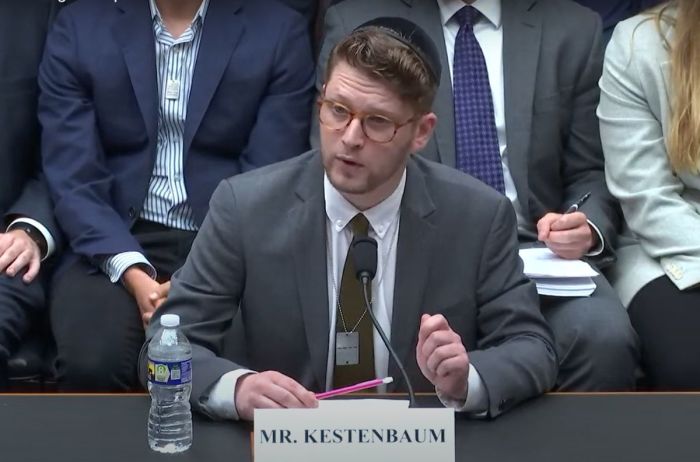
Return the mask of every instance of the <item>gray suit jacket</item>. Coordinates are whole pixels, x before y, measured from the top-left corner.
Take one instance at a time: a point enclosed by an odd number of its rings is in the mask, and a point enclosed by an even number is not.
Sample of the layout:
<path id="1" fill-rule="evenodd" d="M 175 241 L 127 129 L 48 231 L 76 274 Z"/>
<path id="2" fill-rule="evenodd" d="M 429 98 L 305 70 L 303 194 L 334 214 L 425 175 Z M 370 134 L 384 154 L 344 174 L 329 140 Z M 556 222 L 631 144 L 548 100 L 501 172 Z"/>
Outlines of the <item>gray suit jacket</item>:
<path id="1" fill-rule="evenodd" d="M 329 319 L 326 249 L 326 219 L 323 189 L 323 169 L 318 152 L 312 151 L 297 158 L 222 181 L 212 198 L 210 209 L 185 265 L 173 277 L 170 295 L 147 330 L 150 339 L 159 325 L 159 316 L 165 313 L 178 313 L 193 347 L 193 404 L 198 408 L 212 385 L 225 373 L 243 366 L 258 371 L 275 370 L 294 378 L 313 391 L 324 391 L 328 353 Z M 516 403 L 544 392 L 553 385 L 556 375 L 556 360 L 550 331 L 539 312 L 535 287 L 523 274 L 517 248 L 514 211 L 507 199 L 475 180 L 452 169 L 415 157 L 408 164 L 406 186 L 401 206 L 391 340 L 417 391 L 435 390 L 420 372 L 414 356 L 421 313 L 442 313 L 460 335 L 488 391 L 490 416 L 499 414 Z M 220 357 L 226 332 L 239 308 L 243 316 L 249 363 L 239 365 Z M 396 379 L 391 390 L 406 390 L 396 364 L 390 361 L 388 373 Z M 142 351 L 140 373 L 145 376 L 146 345 Z"/>
<path id="2" fill-rule="evenodd" d="M 684 172 L 674 175 L 668 158 L 665 142 L 670 130 L 671 107 L 669 102 L 670 80 L 670 59 L 654 20 L 640 15 L 620 23 L 616 29 L 606 52 L 604 72 L 600 82 L 602 93 L 598 110 L 610 191 L 620 200 L 629 229 L 622 238 L 618 252 L 619 260 L 611 269 L 609 277 L 626 306 L 638 291 L 650 281 L 665 275 L 681 290 L 700 284 L 700 175 Z"/>
<path id="3" fill-rule="evenodd" d="M 547 212 L 564 210 L 586 192 L 591 191 L 592 196 L 581 209 L 601 231 L 606 243 L 605 252 L 594 260 L 600 267 L 613 262 L 617 231 L 620 221 L 619 207 L 606 188 L 604 173 L 604 165 L 595 110 L 599 99 L 597 81 L 601 72 L 603 53 L 601 37 L 601 20 L 597 14 L 569 0 L 502 0 L 504 87 L 508 161 L 526 223 L 520 223 L 522 241 L 536 240 L 535 223 Z M 449 166 L 455 166 L 455 142 L 453 96 L 439 7 L 435 0 L 346 0 L 328 10 L 325 20 L 326 34 L 319 61 L 318 83 L 320 88 L 327 59 L 333 46 L 357 26 L 374 17 L 385 16 L 405 17 L 419 25 L 432 36 L 440 52 L 443 71 L 438 93 L 433 108 L 438 117 L 435 135 L 422 154 Z"/>

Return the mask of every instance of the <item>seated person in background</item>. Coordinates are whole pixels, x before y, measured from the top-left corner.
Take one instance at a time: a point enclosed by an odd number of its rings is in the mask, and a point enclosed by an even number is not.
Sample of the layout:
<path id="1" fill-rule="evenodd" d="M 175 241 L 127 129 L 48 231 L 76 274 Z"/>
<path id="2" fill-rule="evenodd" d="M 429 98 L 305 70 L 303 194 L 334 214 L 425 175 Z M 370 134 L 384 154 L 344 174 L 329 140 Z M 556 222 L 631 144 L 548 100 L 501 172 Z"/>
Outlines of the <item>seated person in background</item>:
<path id="1" fill-rule="evenodd" d="M 639 13 L 641 11 L 659 4 L 662 0 L 575 0 L 579 3 L 595 11 L 600 15 L 603 22 L 603 29 L 604 41 L 607 43 L 617 23 L 629 17 Z"/>
<path id="2" fill-rule="evenodd" d="M 54 219 L 49 193 L 40 173 L 39 126 L 36 113 L 38 89 L 37 72 L 49 25 L 60 4 L 55 0 L 6 0 L 0 3 L 0 128 L 0 216 L 2 220 L 0 227 L 0 391 L 5 387 L 7 378 L 7 360 L 17 347 L 32 323 L 45 313 L 46 283 L 51 266 L 48 260 L 60 246 L 60 233 Z"/>
<path id="3" fill-rule="evenodd" d="M 39 117 L 43 128 L 42 152 L 45 172 L 54 201 L 57 218 L 71 245 L 60 263 L 52 292 L 51 319 L 58 350 L 57 371 L 61 389 L 100 391 L 127 390 L 137 386 L 136 362 L 144 337 L 144 329 L 172 273 L 182 264 L 206 211 L 211 194 L 221 179 L 296 155 L 306 150 L 313 91 L 313 60 L 307 24 L 299 14 L 274 1 L 234 2 L 227 0 L 121 0 L 117 2 L 81 1 L 67 8 L 56 19 L 40 69 Z"/>
<path id="4" fill-rule="evenodd" d="M 629 230 L 621 237 L 617 264 L 612 267 L 610 278 L 628 310 L 642 343 L 642 360 L 649 386 L 664 390 L 700 389 L 700 336 L 697 331 L 700 326 L 700 118 L 700 77 L 697 72 L 700 62 L 700 3 L 695 0 L 678 0 L 620 23 L 614 33 L 606 52 L 603 76 L 600 81 L 601 97 L 598 113 L 605 156 L 607 179 L 610 190 L 620 201 Z"/>
<path id="5" fill-rule="evenodd" d="M 600 270 L 615 260 L 614 250 L 620 218 L 619 207 L 605 185 L 604 164 L 595 109 L 599 98 L 598 84 L 603 60 L 600 17 L 570 0 L 430 0 L 410 2 L 391 0 L 346 0 L 330 8 L 326 16 L 326 36 L 317 75 L 320 90 L 324 61 L 334 44 L 355 26 L 380 15 L 411 18 L 432 36 L 440 51 L 443 73 L 433 109 L 440 121 L 430 142 L 420 151 L 425 157 L 459 169 L 484 181 L 510 200 L 516 211 L 520 245 L 529 246 L 539 240 L 560 257 L 571 259 L 586 258 Z M 633 390 L 638 357 L 637 339 L 625 309 L 603 274 L 594 278 L 597 288 L 590 297 L 541 297 L 541 310 L 553 330 L 560 364 L 557 391 Z M 575 213 L 562 213 L 589 191 L 590 199 Z"/>
<path id="6" fill-rule="evenodd" d="M 327 67 L 327 82 L 319 99 L 321 147 L 292 160 L 224 181 L 213 194 L 208 214 L 184 266 L 173 276 L 171 293 L 147 329 L 148 339 L 157 331 L 161 314 L 175 313 L 181 316 L 183 331 L 193 345 L 193 405 L 199 410 L 216 417 L 251 419 L 255 408 L 316 406 L 314 393 L 389 374 L 395 379 L 388 391 L 406 391 L 406 385 L 365 311 L 352 263 L 346 257 L 352 237 L 367 234 L 378 241 L 378 273 L 370 288 L 376 314 L 417 391 L 437 393 L 444 403 L 461 410 L 495 416 L 516 404 L 550 389 L 556 377 L 556 360 L 551 333 L 539 311 L 535 286 L 522 272 L 513 208 L 507 199 L 476 180 L 453 169 L 414 156 L 431 137 L 437 118 L 430 110 L 441 71 L 437 49 L 425 32 L 406 19 L 382 18 L 358 28 L 333 49 Z M 239 365 L 221 357 L 222 340 L 237 310 L 242 310 L 250 362 Z M 351 339 L 346 346 L 357 355 L 345 365 L 338 354 L 336 338 Z M 141 351 L 140 371 L 144 379 L 148 344 Z"/>

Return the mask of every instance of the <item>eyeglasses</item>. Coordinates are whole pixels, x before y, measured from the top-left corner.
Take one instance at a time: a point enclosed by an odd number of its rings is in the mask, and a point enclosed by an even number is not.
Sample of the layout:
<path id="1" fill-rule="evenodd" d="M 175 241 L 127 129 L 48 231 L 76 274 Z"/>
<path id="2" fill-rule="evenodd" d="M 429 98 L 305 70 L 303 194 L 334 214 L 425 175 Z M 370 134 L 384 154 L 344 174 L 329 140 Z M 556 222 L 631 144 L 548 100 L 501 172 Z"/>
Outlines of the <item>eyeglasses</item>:
<path id="1" fill-rule="evenodd" d="M 340 131 L 346 128 L 355 118 L 359 118 L 364 135 L 371 140 L 378 143 L 387 143 L 393 140 L 398 130 L 416 119 L 416 115 L 403 123 L 398 123 L 384 116 L 376 114 L 368 114 L 360 112 L 354 112 L 344 105 L 334 101 L 326 99 L 320 99 L 317 103 L 319 106 L 319 119 L 322 124 L 332 130 Z"/>

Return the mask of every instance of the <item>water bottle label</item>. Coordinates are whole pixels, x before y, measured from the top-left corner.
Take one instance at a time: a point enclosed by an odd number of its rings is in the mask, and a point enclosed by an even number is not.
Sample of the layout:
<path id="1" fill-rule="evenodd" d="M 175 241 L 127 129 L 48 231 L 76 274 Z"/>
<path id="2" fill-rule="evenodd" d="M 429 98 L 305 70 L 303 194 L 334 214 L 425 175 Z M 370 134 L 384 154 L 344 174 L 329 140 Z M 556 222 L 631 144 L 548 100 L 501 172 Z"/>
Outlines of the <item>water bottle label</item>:
<path id="1" fill-rule="evenodd" d="M 191 360 L 171 362 L 156 361 L 149 359 L 148 364 L 148 381 L 154 383 L 168 385 L 178 385 L 190 383 L 192 378 L 191 369 Z"/>

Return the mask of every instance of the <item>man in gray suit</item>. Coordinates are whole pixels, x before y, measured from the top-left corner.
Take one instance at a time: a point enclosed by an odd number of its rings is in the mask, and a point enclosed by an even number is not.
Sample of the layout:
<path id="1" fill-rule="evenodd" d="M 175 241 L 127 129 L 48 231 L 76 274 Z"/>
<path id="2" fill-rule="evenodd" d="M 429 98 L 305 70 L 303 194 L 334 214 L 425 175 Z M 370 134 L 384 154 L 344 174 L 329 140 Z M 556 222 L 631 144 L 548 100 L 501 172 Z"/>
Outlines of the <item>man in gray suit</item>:
<path id="1" fill-rule="evenodd" d="M 428 36 L 411 22 L 394 18 L 383 18 L 354 31 L 337 45 L 328 63 L 329 75 L 319 105 L 322 150 L 223 181 L 212 197 L 209 211 L 185 265 L 173 277 L 170 295 L 149 326 L 146 337 L 153 338 L 163 314 L 177 313 L 193 346 L 193 406 L 218 418 L 252 419 L 254 408 L 316 406 L 315 392 L 387 374 L 395 379 L 387 391 L 406 391 L 406 386 L 364 310 L 348 251 L 351 240 L 366 233 L 378 242 L 378 271 L 371 287 L 373 309 L 417 391 L 436 392 L 444 404 L 466 412 L 495 416 L 552 386 L 556 376 L 556 357 L 550 332 L 539 310 L 534 285 L 522 274 L 513 209 L 507 198 L 456 170 L 410 155 L 425 148 L 437 120 L 431 109 L 441 70 L 437 49 Z M 224 336 L 239 308 L 242 314 L 249 359 L 244 365 L 220 357 Z M 141 351 L 141 379 L 146 380 L 147 343 Z"/>
<path id="2" fill-rule="evenodd" d="M 511 200 L 517 213 L 520 243 L 526 247 L 539 240 L 562 258 L 586 258 L 601 270 L 615 260 L 614 250 L 620 219 L 619 208 L 606 187 L 596 111 L 599 94 L 597 83 L 602 66 L 601 20 L 595 13 L 568 0 L 347 0 L 330 8 L 325 19 L 325 42 L 321 50 L 319 84 L 321 89 L 322 64 L 335 43 L 355 26 L 377 16 L 396 16 L 411 19 L 435 39 L 444 71 L 433 109 L 439 120 L 434 136 L 421 152 L 427 158 L 461 169 L 487 182 L 496 174 L 499 178 L 491 183 Z M 542 312 L 554 331 L 560 363 L 557 389 L 570 391 L 625 390 L 634 388 L 638 354 L 637 339 L 623 306 L 604 276 L 595 277 L 597 288 L 590 298 L 541 297 Z M 483 152 L 484 138 L 491 136 L 496 165 L 485 173 L 479 166 L 469 168 L 471 160 Z M 576 213 L 562 214 L 588 192 L 591 196 Z M 482 65 L 483 72 L 470 72 Z"/>

